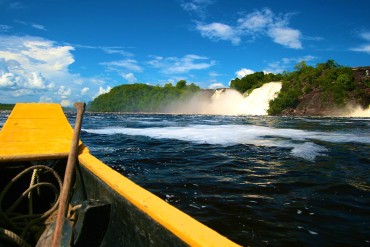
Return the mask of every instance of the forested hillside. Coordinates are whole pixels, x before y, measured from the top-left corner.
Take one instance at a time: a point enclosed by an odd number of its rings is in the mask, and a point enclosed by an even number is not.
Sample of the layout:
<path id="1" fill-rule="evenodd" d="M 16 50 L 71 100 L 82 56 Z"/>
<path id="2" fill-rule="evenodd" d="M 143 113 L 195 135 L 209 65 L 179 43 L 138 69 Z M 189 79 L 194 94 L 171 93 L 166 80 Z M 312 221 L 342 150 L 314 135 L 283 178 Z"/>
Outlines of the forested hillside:
<path id="1" fill-rule="evenodd" d="M 254 89 L 260 87 L 265 83 L 276 81 L 282 81 L 282 89 L 276 98 L 270 102 L 269 115 L 327 115 L 331 114 L 333 109 L 339 109 L 349 104 L 361 106 L 366 109 L 370 103 L 370 84 L 369 67 L 357 68 L 352 68 L 341 66 L 331 59 L 326 62 L 317 64 L 315 67 L 310 66 L 303 62 L 296 64 L 294 72 L 285 72 L 281 74 L 277 74 L 258 72 L 248 75 L 242 78 L 236 78 L 230 81 L 230 87 L 238 91 L 243 94 L 249 93 Z M 181 80 L 174 86 L 170 83 L 163 86 L 152 86 L 144 84 L 139 84 L 123 85 L 115 87 L 108 93 L 99 96 L 89 103 L 88 108 L 91 111 L 128 112 L 165 112 L 169 105 L 174 102 L 180 103 L 185 101 L 201 90 L 199 87 L 193 84 L 187 85 L 187 81 Z M 213 92 L 207 92 L 206 97 L 210 100 Z"/>
<path id="2" fill-rule="evenodd" d="M 365 74 L 358 76 L 358 72 L 352 68 L 341 66 L 331 59 L 324 63 L 317 64 L 316 67 L 308 66 L 304 61 L 295 66 L 295 71 L 283 74 L 282 82 L 282 88 L 277 98 L 270 102 L 270 107 L 268 111 L 270 115 L 282 114 L 287 115 L 324 115 L 328 114 L 334 110 L 342 108 L 348 104 L 359 105 L 365 108 L 369 106 L 370 102 L 370 78 Z"/>
<path id="3" fill-rule="evenodd" d="M 12 110 L 14 106 L 14 104 L 4 104 L 0 103 L 0 110 Z"/>
<path id="4" fill-rule="evenodd" d="M 329 60 L 325 63 L 318 63 L 316 67 L 310 66 L 303 62 L 298 63 L 293 72 L 285 72 L 282 74 L 265 74 L 262 72 L 257 72 L 246 76 L 241 79 L 237 78 L 231 81 L 230 87 L 244 94 L 268 82 L 275 81 L 282 81 L 282 89 L 276 98 L 270 102 L 270 107 L 268 111 L 269 115 L 276 115 L 280 114 L 287 115 L 324 115 L 331 112 L 334 109 L 338 109 L 342 108 L 348 104 L 359 105 L 366 108 L 370 105 L 370 81 L 369 70 L 358 68 L 354 69 L 349 67 L 345 67 L 338 64 L 333 60 Z"/>
<path id="5" fill-rule="evenodd" d="M 105 94 L 101 95 L 88 104 L 88 110 L 93 111 L 106 112 L 161 112 L 171 103 L 175 101 L 180 102 L 187 99 L 189 97 L 200 90 L 200 88 L 194 84 L 187 85 L 186 80 L 181 80 L 174 86 L 170 83 L 163 86 L 152 86 L 144 84 L 130 84 L 122 85 L 112 88 L 110 92 Z"/>
<path id="6" fill-rule="evenodd" d="M 247 75 L 242 78 L 236 78 L 230 81 L 230 88 L 234 89 L 238 91 L 242 94 L 252 91 L 253 89 L 261 87 L 265 83 L 277 81 L 281 81 L 283 77 L 281 74 L 276 74 L 270 73 L 266 74 L 263 72 L 255 72 L 255 73 Z"/>

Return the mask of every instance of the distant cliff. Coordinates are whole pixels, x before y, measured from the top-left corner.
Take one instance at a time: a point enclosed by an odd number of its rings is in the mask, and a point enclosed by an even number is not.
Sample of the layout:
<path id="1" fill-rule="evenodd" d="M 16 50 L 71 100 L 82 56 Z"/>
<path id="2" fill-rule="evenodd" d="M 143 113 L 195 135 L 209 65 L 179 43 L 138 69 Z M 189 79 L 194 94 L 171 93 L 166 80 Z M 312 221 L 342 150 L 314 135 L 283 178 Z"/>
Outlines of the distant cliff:
<path id="1" fill-rule="evenodd" d="M 298 63 L 293 72 L 285 72 L 282 74 L 268 74 L 261 72 L 257 72 L 246 76 L 242 78 L 237 78 L 231 81 L 231 87 L 243 94 L 249 93 L 254 89 L 260 87 L 265 83 L 270 81 L 277 80 L 282 81 L 282 87 L 277 97 L 270 102 L 268 111 L 269 115 L 288 115 L 329 116 L 341 115 L 352 106 L 365 108 L 369 107 L 370 101 L 370 67 L 360 67 L 352 68 L 339 65 L 333 59 L 326 62 L 317 64 L 316 67 L 310 66 L 303 62 Z"/>
<path id="2" fill-rule="evenodd" d="M 295 106 L 288 107 L 281 111 L 280 115 L 312 116 L 331 116 L 342 115 L 349 112 L 352 107 L 358 106 L 364 109 L 368 108 L 370 104 L 370 67 L 358 67 L 347 70 L 349 76 L 347 81 L 341 79 L 339 74 L 336 78 L 332 78 L 331 86 L 327 89 L 317 86 L 299 96 L 295 105 Z"/>

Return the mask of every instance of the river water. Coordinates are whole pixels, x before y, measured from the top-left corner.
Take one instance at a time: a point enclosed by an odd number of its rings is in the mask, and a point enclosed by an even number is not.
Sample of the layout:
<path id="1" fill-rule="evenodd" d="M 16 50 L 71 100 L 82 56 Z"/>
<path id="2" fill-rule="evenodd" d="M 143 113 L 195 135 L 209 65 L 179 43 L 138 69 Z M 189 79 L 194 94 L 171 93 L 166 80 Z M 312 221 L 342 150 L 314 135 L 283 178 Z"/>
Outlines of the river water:
<path id="1" fill-rule="evenodd" d="M 247 116 L 179 115 L 141 114 L 108 114 L 86 113 L 83 124 L 82 139 L 92 153 L 116 170 L 153 193 L 234 241 L 245 246 L 370 246 L 370 118 L 302 118 Z M 0 126 L 4 123 L 7 114 L 3 112 L 0 116 Z M 70 121 L 74 121 L 73 115 L 67 114 Z"/>

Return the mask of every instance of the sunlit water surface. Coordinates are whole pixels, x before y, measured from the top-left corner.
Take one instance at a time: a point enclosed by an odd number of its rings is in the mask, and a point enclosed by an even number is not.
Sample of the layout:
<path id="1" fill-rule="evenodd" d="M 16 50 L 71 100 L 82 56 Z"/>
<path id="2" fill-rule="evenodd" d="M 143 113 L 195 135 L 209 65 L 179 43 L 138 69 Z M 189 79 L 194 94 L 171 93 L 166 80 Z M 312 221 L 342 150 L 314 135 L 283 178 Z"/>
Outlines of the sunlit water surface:
<path id="1" fill-rule="evenodd" d="M 86 113 L 83 124 L 82 139 L 92 153 L 116 170 L 175 206 L 239 244 L 254 246 L 370 246 L 370 119 L 350 118 L 302 118 L 235 116 L 120 114 L 94 114 Z M 4 123 L 8 112 L 0 114 L 0 127 Z M 74 122 L 73 114 L 67 114 L 71 122 Z"/>

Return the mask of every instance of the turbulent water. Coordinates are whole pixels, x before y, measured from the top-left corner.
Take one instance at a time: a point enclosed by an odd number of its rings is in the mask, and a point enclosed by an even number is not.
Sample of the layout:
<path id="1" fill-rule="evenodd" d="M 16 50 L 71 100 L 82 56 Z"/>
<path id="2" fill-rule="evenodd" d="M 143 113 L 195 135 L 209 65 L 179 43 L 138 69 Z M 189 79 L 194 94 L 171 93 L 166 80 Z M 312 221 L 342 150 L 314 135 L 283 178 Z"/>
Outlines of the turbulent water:
<path id="1" fill-rule="evenodd" d="M 255 89 L 248 95 L 244 96 L 236 90 L 228 88 L 218 89 L 215 91 L 211 98 L 202 96 L 202 94 L 196 94 L 184 102 L 176 103 L 164 111 L 179 114 L 201 114 L 224 115 L 267 115 L 267 111 L 269 107 L 269 102 L 277 96 L 282 86 L 282 82 L 268 82 L 259 88 Z"/>
<path id="2" fill-rule="evenodd" d="M 245 246 L 370 246 L 370 119 L 362 118 L 306 118 L 235 116 L 182 115 L 91 114 L 86 113 L 83 124 L 82 139 L 94 155 L 98 157 L 113 168 L 180 209 L 234 241 Z M 0 115 L 0 127 L 5 120 L 6 114 Z M 69 118 L 73 123 L 74 119 L 70 114 Z"/>

